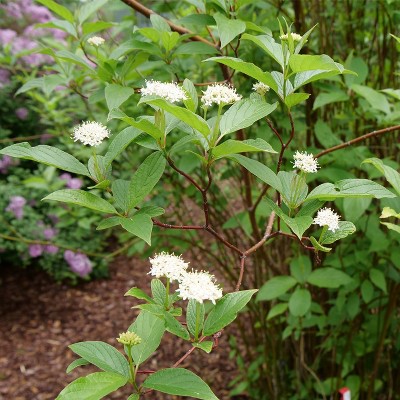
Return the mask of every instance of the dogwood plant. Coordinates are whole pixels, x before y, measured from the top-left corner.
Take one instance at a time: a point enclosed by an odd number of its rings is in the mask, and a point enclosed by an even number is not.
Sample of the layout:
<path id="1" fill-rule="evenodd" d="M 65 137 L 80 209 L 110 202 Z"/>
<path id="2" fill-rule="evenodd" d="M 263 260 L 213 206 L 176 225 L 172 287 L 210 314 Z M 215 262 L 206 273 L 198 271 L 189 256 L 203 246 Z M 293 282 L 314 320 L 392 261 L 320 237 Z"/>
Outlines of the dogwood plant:
<path id="1" fill-rule="evenodd" d="M 108 118 L 122 121 L 128 126 L 110 139 L 110 130 L 98 121 L 86 121 L 73 130 L 73 139 L 91 147 L 92 155 L 86 165 L 70 154 L 53 147 L 42 145 L 32 147 L 27 143 L 15 144 L 1 150 L 1 154 L 32 160 L 50 165 L 73 174 L 86 176 L 95 182 L 89 189 L 60 189 L 45 197 L 44 201 L 57 201 L 91 209 L 104 215 L 98 230 L 118 226 L 151 245 L 153 228 L 204 231 L 214 240 L 221 243 L 236 256 L 236 284 L 232 291 L 224 294 L 221 286 L 203 266 L 196 265 L 190 272 L 184 257 L 164 252 L 156 254 L 150 259 L 151 295 L 139 288 L 132 288 L 126 294 L 144 302 L 134 306 L 141 311 L 131 326 L 115 340 L 123 347 L 124 355 L 115 347 L 103 342 L 93 341 L 71 344 L 70 349 L 80 357 L 68 367 L 67 372 L 89 363 L 102 370 L 73 381 L 57 396 L 59 400 L 99 399 L 125 385 L 130 385 L 132 393 L 128 400 L 139 399 L 154 391 L 208 400 L 218 399 L 210 388 L 199 376 L 179 365 L 197 349 L 208 353 L 214 350 L 224 328 L 232 322 L 251 299 L 258 289 L 240 290 L 249 258 L 279 235 L 294 239 L 304 251 L 311 251 L 318 260 L 318 252 L 329 252 L 331 248 L 327 246 L 353 233 L 356 227 L 350 222 L 341 220 L 330 208 L 321 208 L 326 202 L 348 197 L 394 197 L 393 193 L 379 184 L 366 179 L 349 179 L 321 184 L 310 191 L 307 179 L 309 174 L 317 174 L 322 169 L 317 162 L 319 155 L 308 154 L 307 149 L 296 149 L 291 165 L 286 172 L 282 166 L 296 133 L 291 109 L 308 98 L 310 94 L 299 91 L 310 82 L 351 72 L 325 55 L 299 54 L 312 30 L 301 36 L 287 29 L 277 38 L 266 35 L 241 34 L 241 41 L 251 41 L 278 65 L 278 71 L 262 71 L 258 66 L 235 57 L 222 56 L 210 58 L 207 62 L 222 66 L 225 82 L 207 83 L 201 92 L 187 77 L 181 82 L 146 80 L 137 95 L 132 88 L 113 81 L 107 82 L 104 92 L 109 111 Z M 242 170 L 257 177 L 266 187 L 255 196 L 255 209 L 262 199 L 268 210 L 263 217 L 264 230 L 250 248 L 241 248 L 233 243 L 213 224 L 209 196 L 210 186 L 217 185 L 218 169 L 223 163 L 233 171 Z M 150 199 L 156 187 L 163 188 L 162 177 L 166 173 L 181 175 L 194 190 L 193 200 L 200 198 L 202 214 L 197 225 L 176 225 L 158 219 L 165 211 Z M 160 345 L 162 337 L 167 333 L 191 345 L 190 349 L 168 368 L 155 371 L 141 368 Z M 140 142 L 148 151 L 148 156 L 137 168 L 130 181 L 116 178 L 112 170 L 113 161 L 129 146 L 141 146 Z M 245 130 L 265 119 L 281 145 L 275 149 L 261 137 L 246 139 Z M 201 164 L 202 176 L 194 176 L 176 164 L 176 154 L 189 148 Z M 277 130 L 268 118 L 279 106 L 287 113 L 289 132 L 285 135 Z M 234 86 L 231 72 L 241 72 L 254 82 L 254 92 L 249 95 Z M 311 297 L 310 290 L 294 282 L 293 304 L 305 304 Z M 127 100 L 145 107 L 145 114 L 135 118 L 120 109 Z M 269 166 L 251 157 L 251 153 L 269 154 Z M 83 67 L 94 80 L 98 78 L 97 72 L 84 61 Z M 87 38 L 90 44 L 106 49 L 107 42 Z M 302 318 L 310 307 L 293 310 L 294 317 Z M 318 277 L 326 280 L 330 269 L 321 268 Z M 270 104 L 264 95 L 273 93 L 277 101 Z M 318 278 L 310 274 L 309 285 L 318 284 Z M 348 283 L 348 276 L 342 272 L 340 285 Z M 168 40 L 175 40 L 174 32 L 167 32 Z M 98 146 L 102 143 L 107 148 L 101 155 Z M 221 35 L 221 47 L 225 46 L 226 37 Z M 178 134 L 178 140 L 171 140 L 172 132 Z M 270 285 L 260 290 L 264 297 Z M 137 139 L 145 135 L 147 140 L 141 142 Z"/>

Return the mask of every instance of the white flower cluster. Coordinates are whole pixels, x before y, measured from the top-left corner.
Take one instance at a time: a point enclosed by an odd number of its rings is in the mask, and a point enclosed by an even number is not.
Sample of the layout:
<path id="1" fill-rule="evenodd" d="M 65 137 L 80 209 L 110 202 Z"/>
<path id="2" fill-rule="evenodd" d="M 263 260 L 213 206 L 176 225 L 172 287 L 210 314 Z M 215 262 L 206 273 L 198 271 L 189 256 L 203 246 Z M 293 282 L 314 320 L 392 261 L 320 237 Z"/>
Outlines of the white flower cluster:
<path id="1" fill-rule="evenodd" d="M 202 103 L 207 107 L 212 106 L 213 103 L 220 105 L 221 104 L 232 104 L 242 99 L 242 96 L 237 93 L 235 88 L 228 85 L 218 84 L 214 84 L 207 87 L 206 91 L 203 91 L 203 95 L 201 99 Z"/>
<path id="2" fill-rule="evenodd" d="M 292 37 L 293 41 L 300 41 L 302 38 L 302 36 L 296 33 L 290 33 L 291 37 Z M 280 39 L 283 40 L 288 40 L 288 35 L 287 33 L 285 34 L 280 36 Z"/>
<path id="3" fill-rule="evenodd" d="M 252 89 L 257 93 L 262 96 L 266 94 L 270 89 L 271 88 L 267 85 L 261 82 L 254 83 Z"/>
<path id="4" fill-rule="evenodd" d="M 185 100 L 188 98 L 184 90 L 175 83 L 164 83 L 159 81 L 151 80 L 150 81 L 146 81 L 146 85 L 140 91 L 142 96 L 146 96 L 155 95 L 161 97 L 170 102 L 173 103 Z"/>
<path id="5" fill-rule="evenodd" d="M 296 151 L 296 152 L 293 157 L 294 159 L 294 163 L 293 168 L 295 168 L 299 169 L 304 172 L 309 173 L 315 173 L 319 167 L 318 162 L 313 156 L 311 153 L 309 154 L 306 152 L 302 152 Z"/>
<path id="6" fill-rule="evenodd" d="M 94 36 L 92 37 L 91 37 L 87 40 L 88 44 L 92 45 L 93 46 L 98 47 L 105 43 L 105 39 L 103 38 L 98 36 Z"/>
<path id="7" fill-rule="evenodd" d="M 180 277 L 179 284 L 179 288 L 177 291 L 183 300 L 189 299 L 193 299 L 202 304 L 204 300 L 210 300 L 214 305 L 217 299 L 222 298 L 222 290 L 215 282 L 214 276 L 204 271 L 199 272 L 193 271 L 191 272 L 187 272 Z"/>
<path id="8" fill-rule="evenodd" d="M 334 212 L 331 208 L 323 208 L 318 211 L 316 218 L 314 218 L 314 224 L 316 224 L 322 226 L 328 226 L 328 230 L 335 232 L 338 228 L 339 230 L 339 222 L 340 216 Z"/>
<path id="9" fill-rule="evenodd" d="M 158 278 L 163 276 L 171 280 L 179 280 L 186 271 L 188 267 L 189 263 L 184 262 L 181 256 L 177 256 L 173 254 L 169 254 L 165 252 L 161 252 L 160 254 L 155 254 L 154 258 L 150 258 L 150 262 L 152 266 L 149 273 L 150 274 Z"/>
<path id="10" fill-rule="evenodd" d="M 110 132 L 107 127 L 100 123 L 91 121 L 87 121 L 74 128 L 73 134 L 72 136 L 75 141 L 79 141 L 86 145 L 95 146 L 99 145 L 106 138 L 110 136 Z"/>

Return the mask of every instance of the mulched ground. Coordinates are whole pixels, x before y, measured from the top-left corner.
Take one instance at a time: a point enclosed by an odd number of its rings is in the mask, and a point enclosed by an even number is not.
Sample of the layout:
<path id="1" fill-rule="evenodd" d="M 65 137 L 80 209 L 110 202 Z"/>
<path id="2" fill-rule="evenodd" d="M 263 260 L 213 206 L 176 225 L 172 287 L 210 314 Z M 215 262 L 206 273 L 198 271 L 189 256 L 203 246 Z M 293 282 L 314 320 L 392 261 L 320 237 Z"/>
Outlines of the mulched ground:
<path id="1" fill-rule="evenodd" d="M 73 287 L 57 284 L 43 273 L 27 269 L 5 268 L 0 269 L 0 400 L 43 400 L 54 399 L 66 384 L 80 376 L 97 370 L 91 366 L 80 367 L 67 376 L 65 372 L 67 365 L 77 357 L 66 347 L 71 343 L 88 340 L 99 340 L 107 342 L 115 346 L 118 333 L 125 331 L 132 321 L 136 312 L 130 308 L 135 304 L 135 299 L 122 296 L 130 287 L 137 286 L 143 288 L 149 287 L 148 262 L 120 257 L 110 267 L 110 279 L 90 282 Z M 220 399 L 229 399 L 227 385 L 235 376 L 235 366 L 228 356 L 227 338 L 228 334 L 224 334 L 217 349 L 208 355 L 197 349 L 182 365 L 199 374 L 209 384 Z M 143 367 L 153 369 L 170 366 L 184 354 L 189 346 L 167 333 L 164 337 L 162 346 Z M 126 399 L 130 391 L 123 389 L 105 399 Z M 148 398 L 155 399 L 175 399 L 179 397 L 152 393 Z"/>

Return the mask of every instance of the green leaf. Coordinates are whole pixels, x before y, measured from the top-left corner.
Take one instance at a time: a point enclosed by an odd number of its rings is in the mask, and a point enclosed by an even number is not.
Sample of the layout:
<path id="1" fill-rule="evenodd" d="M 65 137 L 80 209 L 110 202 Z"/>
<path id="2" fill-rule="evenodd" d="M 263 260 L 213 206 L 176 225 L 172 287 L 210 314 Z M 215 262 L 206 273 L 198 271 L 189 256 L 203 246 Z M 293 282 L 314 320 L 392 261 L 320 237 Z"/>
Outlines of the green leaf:
<path id="1" fill-rule="evenodd" d="M 57 400 L 98 400 L 128 383 L 128 378 L 121 375 L 107 372 L 97 372 L 84 377 L 78 378 L 63 389 L 56 399 Z"/>
<path id="2" fill-rule="evenodd" d="M 163 369 L 152 374 L 143 382 L 143 387 L 156 390 L 167 394 L 192 397 L 197 399 L 210 400 L 218 400 L 207 384 L 199 377 L 190 371 L 182 368 L 166 368 L 168 369 Z"/>
<path id="3" fill-rule="evenodd" d="M 202 118 L 188 109 L 174 105 L 165 100 L 161 98 L 154 98 L 148 97 L 142 97 L 141 102 L 153 105 L 158 107 L 168 112 L 191 127 L 199 131 L 203 136 L 207 137 L 210 133 L 210 129 L 206 121 Z"/>
<path id="4" fill-rule="evenodd" d="M 111 217 L 107 218 L 100 222 L 96 229 L 97 230 L 102 230 L 110 228 L 115 226 L 120 225 L 120 218 L 116 216 Z"/>
<path id="5" fill-rule="evenodd" d="M 228 157 L 237 162 L 262 181 L 278 191 L 282 190 L 280 181 L 275 173 L 269 168 L 264 164 L 260 162 L 241 155 L 232 155 Z"/>
<path id="6" fill-rule="evenodd" d="M 105 200 L 91 193 L 82 190 L 68 189 L 64 189 L 53 192 L 41 200 L 50 200 L 62 202 L 79 205 L 90 209 L 104 213 L 111 214 L 118 214 L 115 208 L 109 203 Z"/>
<path id="7" fill-rule="evenodd" d="M 284 313 L 288 308 L 288 303 L 281 303 L 274 305 L 269 311 L 267 315 L 267 320 L 269 320 L 275 317 Z"/>
<path id="8" fill-rule="evenodd" d="M 380 216 L 381 219 L 393 217 L 400 219 L 400 213 L 397 213 L 396 211 L 389 207 L 384 207 Z"/>
<path id="9" fill-rule="evenodd" d="M 338 90 L 336 90 L 331 92 L 325 93 L 320 93 L 316 98 L 313 105 L 313 110 L 315 110 L 326 105 L 338 102 L 348 101 L 349 97 L 344 91 Z"/>
<path id="10" fill-rule="evenodd" d="M 307 195 L 308 191 L 308 187 L 306 183 L 304 176 L 298 174 L 294 171 L 289 172 L 285 171 L 280 171 L 278 174 L 278 178 L 280 179 L 282 188 L 281 192 L 283 200 L 288 207 L 292 209 L 295 209 L 301 205 L 304 201 Z"/>
<path id="11" fill-rule="evenodd" d="M 365 160 L 364 159 L 363 163 L 370 163 L 382 173 L 390 184 L 391 184 L 399 196 L 400 196 L 400 173 L 398 172 L 394 169 L 384 164 L 381 159 L 375 158 L 370 158 Z"/>
<path id="12" fill-rule="evenodd" d="M 375 268 L 371 268 L 369 272 L 369 276 L 371 281 L 374 285 L 380 289 L 385 293 L 387 293 L 387 287 L 386 280 L 385 276 L 383 272 Z"/>
<path id="13" fill-rule="evenodd" d="M 108 1 L 109 0 L 90 0 L 92 1 L 88 1 L 79 8 L 77 14 L 80 25 L 81 24 L 85 21 L 92 15 L 105 5 Z M 98 21 L 101 22 L 103 21 Z"/>
<path id="14" fill-rule="evenodd" d="M 98 341 L 87 341 L 71 344 L 69 347 L 72 351 L 92 364 L 105 371 L 119 374 L 129 378 L 129 365 L 125 357 L 116 349 L 112 346 L 104 342 Z"/>
<path id="15" fill-rule="evenodd" d="M 52 28 L 64 31 L 73 36 L 74 38 L 78 38 L 78 34 L 73 24 L 66 20 L 52 19 L 51 22 L 37 24 L 36 26 L 39 27 L 48 28 Z M 65 83 L 65 79 L 63 78 L 62 77 L 63 83 Z M 46 76 L 44 77 L 49 77 L 50 75 Z"/>
<path id="16" fill-rule="evenodd" d="M 132 394 L 126 399 L 129 400 L 138 400 L 140 399 L 140 395 L 135 393 L 133 394 Z"/>
<path id="17" fill-rule="evenodd" d="M 310 240 L 312 244 L 315 249 L 315 250 L 325 252 L 329 252 L 333 249 L 326 247 L 322 246 L 315 237 L 311 236 L 310 235 Z"/>
<path id="18" fill-rule="evenodd" d="M 112 109 L 108 115 L 108 120 L 114 119 L 118 119 L 123 121 L 136 128 L 148 134 L 152 137 L 158 142 L 162 139 L 164 135 L 158 127 L 146 119 L 136 120 L 128 116 L 119 109 Z"/>
<path id="19" fill-rule="evenodd" d="M 200 349 L 207 353 L 210 353 L 212 350 L 213 346 L 213 342 L 211 341 L 202 341 L 204 342 L 200 342 L 196 343 L 197 342 L 192 343 L 193 347 L 199 348 Z"/>
<path id="20" fill-rule="evenodd" d="M 86 60 L 79 56 L 67 50 L 62 50 L 55 53 L 56 57 L 62 60 L 68 61 L 74 64 L 79 65 L 83 67 L 92 71 L 93 71 L 93 69 L 86 61 Z"/>
<path id="21" fill-rule="evenodd" d="M 289 310 L 292 315 L 296 317 L 302 317 L 307 313 L 311 306 L 311 295 L 309 291 L 305 289 L 299 288 L 291 295 L 289 302 Z"/>
<path id="22" fill-rule="evenodd" d="M 275 110 L 277 106 L 277 103 L 269 104 L 262 100 L 252 98 L 250 99 L 244 99 L 231 106 L 223 115 L 220 122 L 220 127 L 221 137 L 244 128 L 246 128 L 252 125 L 257 121 L 265 117 Z"/>
<path id="23" fill-rule="evenodd" d="M 325 149 L 326 148 L 332 147 L 341 143 L 341 141 L 337 136 L 336 137 L 332 131 L 331 127 L 320 119 L 318 119 L 315 125 L 315 134 L 318 140 L 322 145 Z"/>
<path id="24" fill-rule="evenodd" d="M 374 293 L 374 289 L 373 286 L 369 280 L 364 280 L 361 286 L 361 291 L 362 297 L 365 303 L 369 303 L 373 298 Z"/>
<path id="25" fill-rule="evenodd" d="M 383 112 L 387 115 L 391 113 L 391 108 L 386 96 L 373 89 L 369 87 L 355 84 L 350 86 L 354 92 L 365 98 L 372 108 Z"/>
<path id="26" fill-rule="evenodd" d="M 235 70 L 243 73 L 271 87 L 271 89 L 277 92 L 278 88 L 276 83 L 272 76 L 269 72 L 264 72 L 258 67 L 252 63 L 246 62 L 238 58 L 228 57 L 213 57 L 203 61 L 214 61 L 226 65 L 231 68 Z"/>
<path id="27" fill-rule="evenodd" d="M 129 210 L 129 192 L 130 182 L 125 180 L 119 179 L 118 179 L 114 181 L 113 180 L 111 188 L 112 192 L 115 202 L 115 206 L 119 208 L 126 214 Z"/>
<path id="28" fill-rule="evenodd" d="M 185 106 L 191 111 L 195 113 L 198 106 L 198 95 L 195 87 L 193 83 L 189 79 L 185 79 L 182 85 L 183 88 L 188 95 L 189 97 L 188 99 L 184 101 Z M 193 44 L 197 43 L 199 44 L 202 42 L 192 42 Z"/>
<path id="29" fill-rule="evenodd" d="M 105 96 L 107 104 L 109 111 L 115 108 L 119 108 L 119 106 L 127 100 L 134 94 L 134 90 L 130 87 L 127 87 L 115 84 L 108 84 L 105 89 Z"/>
<path id="30" fill-rule="evenodd" d="M 151 191 L 159 181 L 164 172 L 166 161 L 162 152 L 154 152 L 147 157 L 134 174 L 130 184 L 129 193 L 129 208 L 133 208 L 143 201 L 144 199 Z"/>
<path id="31" fill-rule="evenodd" d="M 287 96 L 286 96 L 284 101 L 287 106 L 289 109 L 294 106 L 300 103 L 309 98 L 310 94 L 306 93 L 292 93 Z"/>
<path id="32" fill-rule="evenodd" d="M 216 160 L 233 154 L 245 152 L 262 152 L 277 153 L 271 146 L 271 145 L 262 139 L 259 138 L 255 139 L 249 139 L 241 141 L 235 140 L 228 140 L 219 145 L 212 150 L 213 159 Z"/>
<path id="33" fill-rule="evenodd" d="M 102 21 L 97 21 L 93 22 L 87 22 L 82 25 L 82 30 L 84 35 L 88 35 L 90 34 L 108 29 L 114 26 L 114 23 L 110 22 Z M 98 1 L 94 0 L 93 3 Z"/>
<path id="34" fill-rule="evenodd" d="M 31 160 L 55 167 L 66 171 L 87 176 L 90 176 L 89 172 L 85 165 L 83 164 L 70 154 L 51 146 L 43 145 L 32 147 L 26 142 L 15 144 L 7 147 L 0 150 L 0 154 L 7 155 L 12 157 Z"/>
<path id="35" fill-rule="evenodd" d="M 208 45 L 208 44 L 200 42 L 188 42 L 181 45 L 174 51 L 174 55 L 187 54 L 191 55 L 208 54 L 214 54 L 218 53 L 218 51 L 216 47 Z"/>
<path id="36" fill-rule="evenodd" d="M 341 64 L 335 62 L 333 59 L 326 55 L 303 55 L 295 54 L 290 57 L 289 62 L 290 67 L 293 73 L 318 70 L 327 71 L 334 71 L 338 74 L 344 73 L 344 71 L 355 74 L 351 71 L 347 71 Z"/>
<path id="37" fill-rule="evenodd" d="M 89 361 L 86 360 L 82 358 L 79 358 L 70 363 L 66 370 L 66 372 L 67 374 L 74 370 L 76 368 L 80 366 L 82 366 L 90 364 Z"/>
<path id="38" fill-rule="evenodd" d="M 381 222 L 381 224 L 385 225 L 388 229 L 392 230 L 398 233 L 400 233 L 400 226 L 392 223 L 386 222 Z"/>
<path id="39" fill-rule="evenodd" d="M 339 270 L 334 268 L 327 267 L 325 268 L 319 268 L 311 272 L 311 273 L 307 279 L 307 282 L 315 286 L 323 288 L 339 288 L 340 286 L 349 284 L 353 280 L 350 276 L 343 272 Z"/>
<path id="40" fill-rule="evenodd" d="M 223 48 L 238 36 L 245 31 L 246 27 L 246 23 L 237 19 L 229 19 L 221 13 L 216 13 L 212 15 L 216 22 L 221 43 L 221 48 Z"/>
<path id="41" fill-rule="evenodd" d="M 72 13 L 65 7 L 59 4 L 52 0 L 37 0 L 37 2 L 42 4 L 59 16 L 73 24 L 74 22 L 74 17 Z"/>
<path id="42" fill-rule="evenodd" d="M 138 299 L 144 300 L 150 303 L 154 303 L 153 299 L 145 293 L 142 289 L 135 287 L 134 287 L 130 289 L 123 295 L 126 296 L 131 296 Z"/>
<path id="43" fill-rule="evenodd" d="M 128 330 L 136 333 L 142 340 L 140 344 L 132 347 L 132 357 L 135 365 L 139 365 L 148 359 L 159 346 L 165 329 L 163 320 L 146 311 L 141 311 L 134 323 L 130 326 Z"/>
<path id="44" fill-rule="evenodd" d="M 153 226 L 153 222 L 150 216 L 143 214 L 136 214 L 129 218 L 120 218 L 120 222 L 122 227 L 129 232 L 145 241 L 147 244 L 151 245 L 151 238 Z"/>
<path id="45" fill-rule="evenodd" d="M 163 317 L 165 321 L 166 330 L 171 333 L 185 340 L 189 340 L 190 336 L 188 330 L 168 312 L 164 310 Z"/>
<path id="46" fill-rule="evenodd" d="M 340 221 L 339 224 L 339 229 L 335 230 L 335 232 L 333 232 L 329 230 L 327 230 L 321 241 L 320 241 L 322 245 L 334 243 L 336 241 L 344 238 L 351 234 L 352 234 L 356 231 L 356 227 L 355 226 L 352 222 L 346 221 Z"/>
<path id="47" fill-rule="evenodd" d="M 24 84 L 16 91 L 15 96 L 20 95 L 18 94 L 24 93 L 33 89 L 38 88 L 42 88 L 43 86 L 44 81 L 44 77 L 40 77 L 42 78 L 36 78 L 29 80 Z"/>
<path id="48" fill-rule="evenodd" d="M 336 184 L 326 183 L 320 185 L 310 192 L 305 201 L 316 199 L 327 201 L 335 200 L 336 198 L 355 197 L 372 197 L 380 199 L 381 198 L 394 198 L 396 195 L 377 183 L 366 179 L 347 179 L 336 182 Z"/>
<path id="49" fill-rule="evenodd" d="M 152 296 L 155 302 L 160 305 L 163 306 L 165 305 L 166 293 L 166 289 L 164 285 L 160 279 L 152 279 L 151 284 L 151 288 Z"/>
<path id="50" fill-rule="evenodd" d="M 290 80 L 285 79 L 283 74 L 281 72 L 273 71 L 271 74 L 276 83 L 277 88 L 276 92 L 281 99 L 284 99 L 294 91 L 293 85 L 292 84 Z M 285 91 L 284 89 L 285 86 Z"/>
<path id="51" fill-rule="evenodd" d="M 313 222 L 313 218 L 310 216 L 303 216 L 292 218 L 288 217 L 270 198 L 264 198 L 270 208 L 280 217 L 293 232 L 300 240 L 304 232 L 310 227 Z"/>
<path id="52" fill-rule="evenodd" d="M 257 288 L 253 290 L 246 290 L 227 294 L 217 301 L 215 306 L 209 314 L 204 324 L 203 335 L 208 336 L 214 334 L 232 322 L 236 317 L 238 313 L 250 300 L 253 294 L 257 292 Z"/>
<path id="53" fill-rule="evenodd" d="M 200 333 L 203 327 L 204 322 L 205 312 L 204 304 L 201 304 L 197 302 L 193 299 L 190 299 L 188 303 L 186 318 L 187 326 L 190 333 L 194 336 L 196 332 L 196 305 L 198 304 L 199 310 L 199 315 L 197 323 L 197 327 L 198 331 L 197 332 Z"/>
<path id="54" fill-rule="evenodd" d="M 262 35 L 256 36 L 248 34 L 244 34 L 242 37 L 242 40 L 247 40 L 251 41 L 258 46 L 264 51 L 271 57 L 283 68 L 284 64 L 284 57 L 282 47 L 280 44 L 276 43 L 272 36 L 268 35 Z"/>
<path id="55" fill-rule="evenodd" d="M 260 289 L 259 293 L 257 294 L 256 301 L 262 301 L 271 300 L 276 298 L 284 294 L 293 287 L 297 284 L 297 280 L 290 276 L 277 276 L 268 280 Z"/>

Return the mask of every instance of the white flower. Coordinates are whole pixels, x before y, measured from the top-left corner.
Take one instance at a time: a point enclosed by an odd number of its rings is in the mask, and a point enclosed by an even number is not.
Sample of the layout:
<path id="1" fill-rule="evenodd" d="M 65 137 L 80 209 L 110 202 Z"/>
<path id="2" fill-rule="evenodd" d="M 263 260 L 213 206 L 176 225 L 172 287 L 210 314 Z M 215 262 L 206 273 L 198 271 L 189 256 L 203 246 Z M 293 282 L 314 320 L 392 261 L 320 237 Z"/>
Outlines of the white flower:
<path id="1" fill-rule="evenodd" d="M 185 100 L 188 98 L 184 90 L 175 83 L 165 83 L 158 81 L 153 80 L 147 81 L 146 79 L 146 86 L 140 89 L 142 96 L 146 96 L 155 95 L 161 97 L 170 102 L 173 103 Z"/>
<path id="2" fill-rule="evenodd" d="M 296 151 L 296 152 L 293 157 L 294 159 L 294 163 L 293 168 L 296 168 L 301 170 L 307 173 L 315 173 L 319 167 L 318 162 L 313 156 L 311 153 L 307 155 L 307 152 L 302 152 Z"/>
<path id="3" fill-rule="evenodd" d="M 90 45 L 98 47 L 102 45 L 105 41 L 105 39 L 101 37 L 97 36 L 92 36 L 94 37 L 90 37 L 87 41 Z"/>
<path id="4" fill-rule="evenodd" d="M 257 93 L 263 96 L 264 95 L 270 90 L 270 87 L 267 85 L 261 82 L 254 83 L 252 89 Z"/>
<path id="5" fill-rule="evenodd" d="M 214 84 L 207 87 L 206 91 L 203 91 L 203 95 L 201 99 L 202 103 L 206 106 L 212 106 L 213 103 L 220 105 L 221 103 L 226 104 L 231 104 L 236 102 L 242 99 L 241 95 L 237 94 L 236 89 L 230 86 L 221 84 Z"/>
<path id="6" fill-rule="evenodd" d="M 302 36 L 296 33 L 290 33 L 291 37 L 292 37 L 293 41 L 300 41 L 302 38 Z M 287 33 L 285 34 L 280 36 L 280 39 L 283 40 L 288 40 L 288 35 Z"/>
<path id="7" fill-rule="evenodd" d="M 181 256 L 175 256 L 174 254 L 170 254 L 163 252 L 149 259 L 152 266 L 149 273 L 150 274 L 158 278 L 163 276 L 169 279 L 173 280 L 177 280 L 181 278 L 182 274 L 186 273 L 189 263 L 184 262 Z"/>
<path id="8" fill-rule="evenodd" d="M 318 211 L 316 218 L 314 218 L 314 224 L 317 224 L 321 226 L 328 226 L 328 230 L 335 232 L 338 228 L 339 230 L 339 222 L 340 216 L 334 212 L 331 208 L 323 208 Z"/>
<path id="9" fill-rule="evenodd" d="M 191 272 L 187 272 L 182 275 L 179 281 L 179 287 L 177 291 L 183 300 L 189 299 L 193 299 L 202 304 L 204 300 L 211 300 L 215 305 L 215 301 L 222 297 L 222 290 L 215 282 L 214 276 L 205 271 L 197 272 L 193 271 Z"/>
<path id="10" fill-rule="evenodd" d="M 87 121 L 74 128 L 73 137 L 74 141 L 79 141 L 86 145 L 95 146 L 99 145 L 104 139 L 110 136 L 110 132 L 107 127 L 100 123 L 91 121 Z"/>

